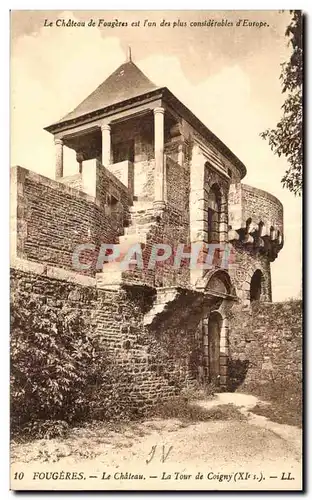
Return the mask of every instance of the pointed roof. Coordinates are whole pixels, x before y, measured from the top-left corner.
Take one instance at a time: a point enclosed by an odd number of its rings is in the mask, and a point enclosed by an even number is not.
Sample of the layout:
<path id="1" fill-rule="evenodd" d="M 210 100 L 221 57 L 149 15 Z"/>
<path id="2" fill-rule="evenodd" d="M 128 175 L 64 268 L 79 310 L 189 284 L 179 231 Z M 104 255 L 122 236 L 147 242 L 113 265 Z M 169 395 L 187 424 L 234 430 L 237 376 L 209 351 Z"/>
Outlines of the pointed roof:
<path id="1" fill-rule="evenodd" d="M 142 71 L 134 64 L 131 58 L 131 49 L 129 46 L 128 51 L 128 60 L 120 66 L 100 85 L 83 101 L 72 111 L 57 122 L 44 128 L 44 129 L 53 134 L 58 131 L 64 130 L 77 121 L 82 122 L 89 119 L 93 113 L 101 116 L 117 105 L 121 108 L 130 102 L 138 101 L 145 96 L 155 100 L 162 99 L 167 103 L 171 105 L 174 110 L 184 118 L 222 153 L 238 168 L 241 173 L 242 179 L 246 174 L 246 167 L 222 141 L 216 136 L 180 101 L 169 91 L 167 87 L 158 87 L 146 77 Z"/>
<path id="2" fill-rule="evenodd" d="M 100 85 L 83 101 L 72 111 L 61 119 L 58 123 L 77 118 L 84 115 L 106 107 L 146 93 L 154 90 L 157 88 L 132 61 L 129 54 L 129 60 L 120 66 Z"/>

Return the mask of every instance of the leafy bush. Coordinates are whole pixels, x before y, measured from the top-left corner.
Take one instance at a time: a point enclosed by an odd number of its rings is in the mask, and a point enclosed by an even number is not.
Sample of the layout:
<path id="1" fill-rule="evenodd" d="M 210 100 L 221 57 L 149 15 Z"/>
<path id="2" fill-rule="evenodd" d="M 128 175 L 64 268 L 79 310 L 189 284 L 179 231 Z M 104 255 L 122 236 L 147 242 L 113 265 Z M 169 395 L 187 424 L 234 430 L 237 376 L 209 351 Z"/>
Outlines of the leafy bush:
<path id="1" fill-rule="evenodd" d="M 23 428 L 23 434 L 26 436 L 36 436 L 36 438 L 41 439 L 63 438 L 67 436 L 69 430 L 69 426 L 67 422 L 58 420 L 36 420 L 33 422 L 28 422 Z"/>
<path id="2" fill-rule="evenodd" d="M 211 383 L 204 385 L 199 384 L 199 382 L 195 381 L 193 385 L 189 387 L 187 387 L 181 390 L 181 396 L 182 396 L 188 400 L 203 400 L 212 399 L 214 396 L 216 392 L 220 392 L 220 388 L 219 388 L 215 386 Z"/>
<path id="3" fill-rule="evenodd" d="M 51 307 L 42 296 L 31 296 L 18 290 L 12 292 L 11 309 L 11 429 L 14 434 L 23 428 L 25 432 L 40 436 L 53 437 L 65 432 L 66 424 L 92 417 L 110 419 L 114 418 L 123 419 L 129 418 L 132 405 L 125 405 L 131 400 L 128 389 L 131 384 L 131 376 L 106 355 L 98 340 L 90 335 L 90 324 L 83 318 L 83 314 L 79 309 Z"/>
<path id="4" fill-rule="evenodd" d="M 95 354 L 92 342 L 88 335 L 78 310 L 53 309 L 43 302 L 38 295 L 31 299 L 26 294 L 12 293 L 11 318 L 11 411 L 13 419 L 13 424 L 22 424 L 30 419 L 64 419 L 64 409 L 69 420 L 76 415 L 79 406 L 83 404 L 83 391 L 90 378 L 86 372 L 87 367 L 92 367 Z"/>

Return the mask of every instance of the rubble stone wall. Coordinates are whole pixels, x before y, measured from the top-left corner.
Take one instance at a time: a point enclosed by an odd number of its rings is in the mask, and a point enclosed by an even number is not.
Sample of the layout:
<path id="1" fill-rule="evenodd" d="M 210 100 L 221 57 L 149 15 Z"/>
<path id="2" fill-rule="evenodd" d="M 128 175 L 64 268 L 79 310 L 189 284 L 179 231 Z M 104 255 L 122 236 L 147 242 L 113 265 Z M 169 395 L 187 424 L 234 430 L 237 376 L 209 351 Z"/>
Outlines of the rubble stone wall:
<path id="1" fill-rule="evenodd" d="M 269 226 L 271 226 L 283 233 L 283 207 L 281 202 L 275 197 L 269 193 L 260 189 L 242 183 L 242 198 L 243 220 L 245 221 L 250 217 L 254 223 L 258 223 L 262 221 Z"/>
<path id="2" fill-rule="evenodd" d="M 272 300 L 271 279 L 271 273 L 270 262 L 265 255 L 260 254 L 258 250 L 252 248 L 248 249 L 245 245 L 235 244 L 235 246 L 232 245 L 231 258 L 230 256 L 231 262 L 229 266 L 229 273 L 238 297 L 242 300 L 242 303 L 246 305 L 250 302 L 250 287 L 252 277 L 257 270 L 261 271 L 262 276 L 260 301 L 265 301 L 269 302 Z"/>
<path id="3" fill-rule="evenodd" d="M 230 332 L 229 336 L 230 346 L 229 376 L 232 381 L 232 388 L 235 389 L 241 386 L 247 389 L 252 389 L 255 385 L 278 382 L 282 383 L 287 381 L 296 383 L 301 382 L 302 374 L 302 302 L 298 300 L 278 303 L 254 303 L 251 309 L 243 310 L 241 305 L 234 306 L 230 312 Z"/>
<path id="4" fill-rule="evenodd" d="M 129 202 L 127 196 L 127 190 L 112 174 L 102 167 L 98 167 L 97 183 L 98 181 L 97 198 L 88 195 L 82 191 L 19 167 L 12 168 L 11 215 L 12 250 L 18 257 L 40 262 L 67 269 L 74 270 L 72 259 L 74 250 L 81 244 L 94 244 L 98 250 L 101 243 L 118 243 L 118 235 L 122 234 L 124 221 L 127 217 Z M 83 274 L 95 275 L 95 266 L 98 255 L 96 249 L 94 252 L 86 251 L 79 257 L 82 262 L 91 264 L 91 268 L 87 270 L 78 270 Z M 120 200 L 118 215 L 109 205 L 109 194 L 114 194 Z"/>
<path id="5" fill-rule="evenodd" d="M 275 230 L 279 231 L 282 236 L 283 232 L 283 206 L 277 198 L 266 191 L 245 184 L 239 183 L 232 183 L 230 187 L 229 198 L 229 223 L 234 230 L 245 227 L 248 219 L 252 219 L 252 224 L 257 226 L 261 221 L 268 230 L 273 226 Z"/>
<path id="6" fill-rule="evenodd" d="M 131 382 L 125 388 L 127 393 L 133 396 L 133 404 L 140 412 L 145 411 L 159 401 L 175 395 L 184 387 L 194 382 L 196 378 L 196 346 L 194 317 L 184 314 L 183 322 L 180 305 L 169 312 L 166 327 L 158 322 L 150 328 L 146 328 L 143 323 L 144 314 L 152 308 L 155 298 L 155 289 L 148 287 L 125 287 L 117 291 L 97 290 L 94 278 L 77 276 L 76 281 L 73 273 L 64 270 L 62 275 L 57 276 L 56 270 L 49 266 L 24 261 L 25 267 L 19 266 L 11 269 L 11 294 L 22 293 L 32 298 L 37 297 L 40 301 L 53 309 L 70 308 L 79 311 L 86 323 L 91 325 L 90 334 L 100 338 L 102 346 L 114 365 L 129 373 Z"/>

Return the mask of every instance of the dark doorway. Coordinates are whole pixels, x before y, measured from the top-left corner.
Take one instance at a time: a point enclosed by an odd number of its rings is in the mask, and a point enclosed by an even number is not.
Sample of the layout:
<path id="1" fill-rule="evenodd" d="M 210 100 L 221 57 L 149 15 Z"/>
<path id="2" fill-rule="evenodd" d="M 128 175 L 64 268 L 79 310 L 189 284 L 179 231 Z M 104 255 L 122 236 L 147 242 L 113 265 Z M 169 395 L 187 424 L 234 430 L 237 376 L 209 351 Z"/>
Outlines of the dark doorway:
<path id="1" fill-rule="evenodd" d="M 261 296 L 263 275 L 261 271 L 260 270 L 256 270 L 251 279 L 250 288 L 250 300 L 251 302 L 255 301 L 259 301 Z"/>

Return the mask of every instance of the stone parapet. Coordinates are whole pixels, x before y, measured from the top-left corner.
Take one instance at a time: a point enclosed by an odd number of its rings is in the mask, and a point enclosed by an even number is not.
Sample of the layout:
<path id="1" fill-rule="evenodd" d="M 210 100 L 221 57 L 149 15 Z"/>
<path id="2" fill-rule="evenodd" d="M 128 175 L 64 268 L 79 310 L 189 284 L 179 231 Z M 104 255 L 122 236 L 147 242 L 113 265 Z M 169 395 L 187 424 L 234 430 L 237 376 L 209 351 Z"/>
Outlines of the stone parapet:
<path id="1" fill-rule="evenodd" d="M 251 247 L 256 248 L 267 254 L 272 261 L 276 258 L 283 245 L 284 240 L 283 229 L 283 206 L 279 200 L 274 196 L 267 192 L 257 188 L 239 183 L 237 184 L 231 184 L 229 194 L 229 241 L 234 242 L 238 242 Z"/>

